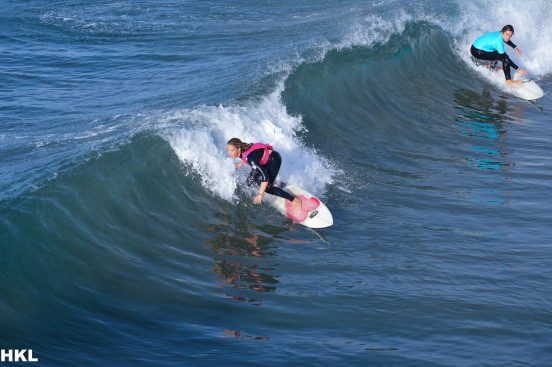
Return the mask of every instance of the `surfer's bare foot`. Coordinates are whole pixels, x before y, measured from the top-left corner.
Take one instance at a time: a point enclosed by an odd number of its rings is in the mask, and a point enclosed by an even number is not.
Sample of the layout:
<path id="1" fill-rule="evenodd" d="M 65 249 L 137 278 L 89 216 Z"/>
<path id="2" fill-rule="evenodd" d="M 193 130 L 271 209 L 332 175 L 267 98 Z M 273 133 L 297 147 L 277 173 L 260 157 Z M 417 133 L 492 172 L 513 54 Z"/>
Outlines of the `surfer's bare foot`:
<path id="1" fill-rule="evenodd" d="M 506 82 L 509 87 L 518 87 L 522 85 L 524 83 L 520 80 L 507 80 Z"/>
<path id="2" fill-rule="evenodd" d="M 301 212 L 302 210 L 302 200 L 296 197 L 293 201 L 293 207 L 294 211 Z"/>

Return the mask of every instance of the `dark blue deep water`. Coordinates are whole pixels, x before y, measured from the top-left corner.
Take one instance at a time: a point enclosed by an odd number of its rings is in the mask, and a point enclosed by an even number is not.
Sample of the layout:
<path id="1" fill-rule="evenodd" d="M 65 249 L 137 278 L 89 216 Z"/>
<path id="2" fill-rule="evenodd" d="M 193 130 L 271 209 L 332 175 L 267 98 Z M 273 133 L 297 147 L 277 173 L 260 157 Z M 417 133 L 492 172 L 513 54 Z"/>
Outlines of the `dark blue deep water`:
<path id="1" fill-rule="evenodd" d="M 361 1 L 78 1 L 0 0 L 0 349 L 30 349 L 43 366 L 552 366 L 552 50 L 552 4 L 547 0 L 500 4 L 483 0 Z M 251 192 L 243 184 L 247 172 L 235 173 L 224 144 L 231 137 L 271 143 L 284 157 L 280 178 L 299 185 L 321 197 L 334 214 L 334 226 L 316 231 L 291 223 L 266 202 L 255 207 Z M 517 27 L 513 40 L 525 54 L 512 56 L 546 92 L 538 101 L 522 101 L 488 80 L 470 61 L 466 51 L 476 34 L 500 29 L 507 22 Z"/>

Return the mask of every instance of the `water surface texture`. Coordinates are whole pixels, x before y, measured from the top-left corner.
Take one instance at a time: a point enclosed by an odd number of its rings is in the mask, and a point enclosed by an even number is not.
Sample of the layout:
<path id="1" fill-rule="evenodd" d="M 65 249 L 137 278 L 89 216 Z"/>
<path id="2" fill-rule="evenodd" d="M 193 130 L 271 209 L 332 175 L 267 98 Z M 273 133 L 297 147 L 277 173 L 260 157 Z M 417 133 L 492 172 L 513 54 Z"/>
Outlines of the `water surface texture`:
<path id="1" fill-rule="evenodd" d="M 547 0 L 500 4 L 490 1 L 184 1 L 2 1 L 0 12 L 0 348 L 30 349 L 43 366 L 471 366 L 550 366 L 552 353 L 552 144 L 552 48 L 552 4 Z M 243 186 L 247 171 L 236 173 L 224 147 L 230 137 L 271 143 L 284 157 L 280 177 L 320 196 L 334 214 L 335 226 L 315 231 L 292 223 L 266 203 L 255 207 L 251 190 Z M 470 61 L 467 50 L 475 34 L 497 30 L 509 22 L 516 30 L 513 41 L 525 52 L 522 58 L 507 50 L 544 90 L 546 96 L 534 102 L 522 101 L 489 82 Z"/>

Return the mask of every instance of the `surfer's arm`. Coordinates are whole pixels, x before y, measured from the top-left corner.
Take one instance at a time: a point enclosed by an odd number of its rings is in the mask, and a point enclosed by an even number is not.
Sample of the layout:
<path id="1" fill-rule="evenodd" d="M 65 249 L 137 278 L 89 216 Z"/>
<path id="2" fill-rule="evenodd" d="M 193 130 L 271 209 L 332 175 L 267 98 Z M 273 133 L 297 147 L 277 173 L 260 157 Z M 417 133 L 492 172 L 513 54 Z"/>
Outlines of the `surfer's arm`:
<path id="1" fill-rule="evenodd" d="M 510 39 L 506 44 L 513 48 L 518 55 L 522 55 L 522 53 L 521 49 L 516 46 Z"/>
<path id="2" fill-rule="evenodd" d="M 259 159 L 255 159 L 256 155 L 251 154 L 246 158 L 255 171 L 260 174 L 258 178 L 259 178 L 260 184 L 259 191 L 256 195 L 254 199 L 254 204 L 260 204 L 262 201 L 265 192 L 268 186 L 268 178 L 269 176 L 265 166 L 260 164 Z"/>
<path id="3" fill-rule="evenodd" d="M 513 60 L 510 59 L 510 61 L 511 65 L 514 69 L 519 71 L 521 68 L 514 63 Z"/>
<path id="4" fill-rule="evenodd" d="M 519 67 L 507 56 L 505 56 L 509 59 L 511 67 L 517 70 L 521 76 L 525 75 L 526 74 L 526 70 Z"/>
<path id="5" fill-rule="evenodd" d="M 243 163 L 245 162 L 241 161 L 237 164 L 236 165 L 236 170 L 238 170 L 245 164 Z"/>
<path id="6" fill-rule="evenodd" d="M 269 182 L 267 181 L 263 181 L 260 186 L 259 191 L 256 195 L 254 201 L 255 204 L 260 204 L 262 201 L 265 192 Z"/>

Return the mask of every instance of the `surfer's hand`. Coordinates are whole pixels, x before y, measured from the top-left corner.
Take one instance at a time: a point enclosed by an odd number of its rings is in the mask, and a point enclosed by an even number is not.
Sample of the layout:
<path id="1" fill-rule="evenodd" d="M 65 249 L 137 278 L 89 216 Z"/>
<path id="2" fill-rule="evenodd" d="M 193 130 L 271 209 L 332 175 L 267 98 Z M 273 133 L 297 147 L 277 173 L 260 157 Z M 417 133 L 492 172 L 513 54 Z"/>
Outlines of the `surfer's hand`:
<path id="1" fill-rule="evenodd" d="M 242 162 L 238 162 L 240 163 L 236 164 L 236 170 L 238 170 L 242 167 L 244 163 Z"/>
<path id="2" fill-rule="evenodd" d="M 521 56 L 523 55 L 523 53 L 520 48 L 516 47 L 515 50 L 516 53 Z"/>
<path id="3" fill-rule="evenodd" d="M 521 68 L 518 70 L 518 72 L 520 75 L 521 76 L 527 75 L 525 74 L 527 73 L 525 69 Z"/>
<path id="4" fill-rule="evenodd" d="M 261 204 L 264 194 L 259 193 L 255 196 L 254 203 L 257 204 Z"/>

